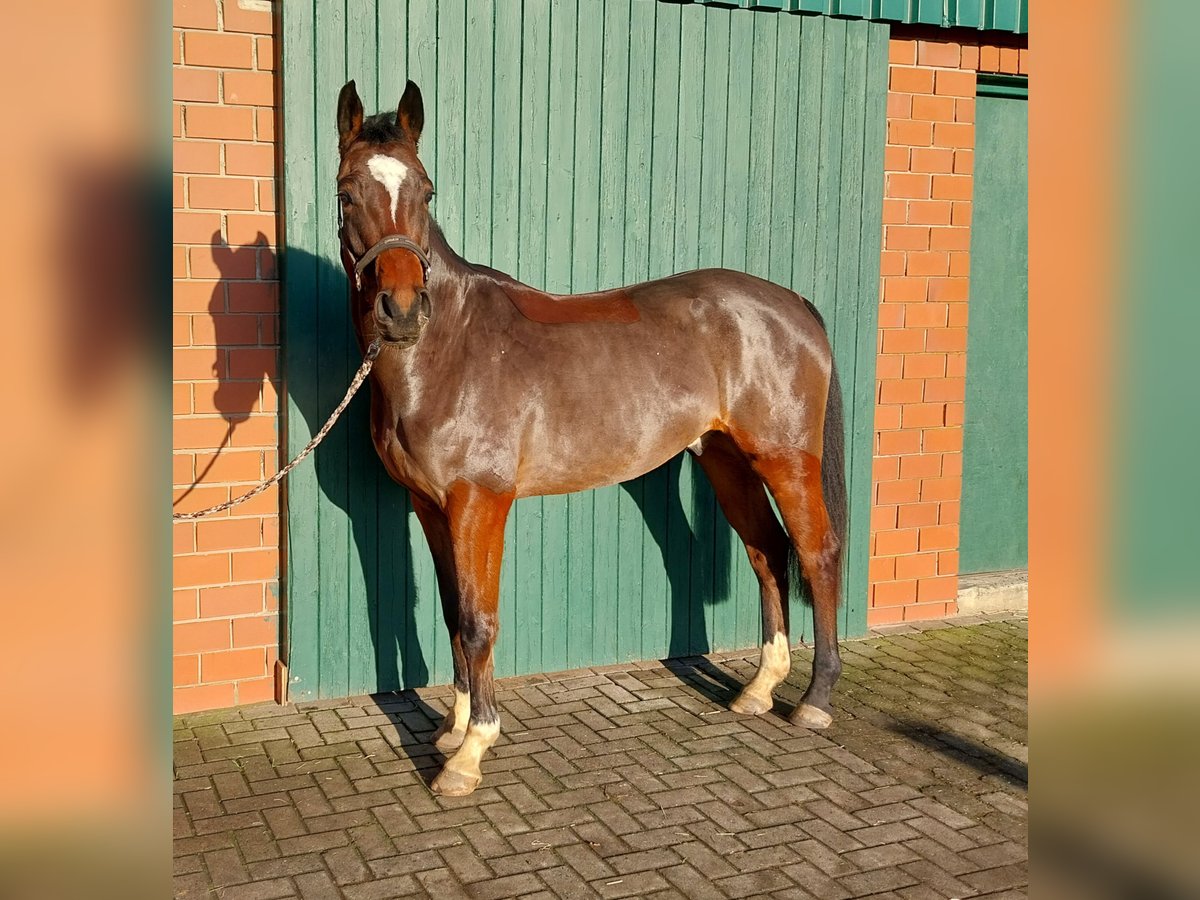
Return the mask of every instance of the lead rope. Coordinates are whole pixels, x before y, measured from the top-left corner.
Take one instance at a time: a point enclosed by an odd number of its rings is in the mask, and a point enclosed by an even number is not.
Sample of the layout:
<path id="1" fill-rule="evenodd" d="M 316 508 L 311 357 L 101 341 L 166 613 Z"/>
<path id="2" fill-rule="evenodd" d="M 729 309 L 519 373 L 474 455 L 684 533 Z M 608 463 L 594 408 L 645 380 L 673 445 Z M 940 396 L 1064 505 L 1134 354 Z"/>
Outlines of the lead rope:
<path id="1" fill-rule="evenodd" d="M 381 343 L 378 338 L 369 345 L 362 363 L 354 377 L 344 397 L 318 432 L 293 460 L 269 478 L 247 493 L 224 503 L 189 513 L 176 513 L 172 515 L 173 520 L 189 520 L 199 518 L 231 508 L 248 500 L 263 492 L 283 478 L 315 449 L 332 428 L 368 375 L 381 349 Z"/>

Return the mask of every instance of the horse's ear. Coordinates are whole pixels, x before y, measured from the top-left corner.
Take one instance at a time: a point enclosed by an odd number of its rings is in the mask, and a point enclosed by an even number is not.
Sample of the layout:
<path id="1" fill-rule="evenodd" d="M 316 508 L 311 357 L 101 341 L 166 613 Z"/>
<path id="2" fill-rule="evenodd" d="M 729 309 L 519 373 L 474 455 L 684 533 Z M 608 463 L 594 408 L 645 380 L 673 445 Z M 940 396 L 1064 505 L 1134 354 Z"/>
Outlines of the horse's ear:
<path id="1" fill-rule="evenodd" d="M 358 136 L 361 130 L 363 121 L 363 107 L 357 92 L 354 80 L 350 80 L 341 89 L 338 100 L 337 121 L 339 140 L 339 152 L 344 154 L 347 149 Z"/>
<path id="2" fill-rule="evenodd" d="M 412 142 L 415 147 L 418 143 L 423 128 L 424 120 L 423 99 L 419 87 L 412 81 L 408 80 L 397 110 L 397 124 L 400 128 Z"/>

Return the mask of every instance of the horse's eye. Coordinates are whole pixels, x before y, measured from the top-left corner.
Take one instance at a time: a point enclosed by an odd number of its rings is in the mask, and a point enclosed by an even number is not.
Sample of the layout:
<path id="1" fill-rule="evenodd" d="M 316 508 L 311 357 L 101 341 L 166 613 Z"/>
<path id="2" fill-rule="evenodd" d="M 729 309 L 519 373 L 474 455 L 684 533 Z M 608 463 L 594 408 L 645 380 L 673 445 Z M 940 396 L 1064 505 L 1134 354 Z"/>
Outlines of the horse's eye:
<path id="1" fill-rule="evenodd" d="M 354 204 L 349 194 L 341 190 L 337 195 L 338 201 L 344 206 L 350 206 Z"/>
<path id="2" fill-rule="evenodd" d="M 429 190 L 426 195 L 426 204 L 431 203 L 435 195 L 435 191 Z"/>

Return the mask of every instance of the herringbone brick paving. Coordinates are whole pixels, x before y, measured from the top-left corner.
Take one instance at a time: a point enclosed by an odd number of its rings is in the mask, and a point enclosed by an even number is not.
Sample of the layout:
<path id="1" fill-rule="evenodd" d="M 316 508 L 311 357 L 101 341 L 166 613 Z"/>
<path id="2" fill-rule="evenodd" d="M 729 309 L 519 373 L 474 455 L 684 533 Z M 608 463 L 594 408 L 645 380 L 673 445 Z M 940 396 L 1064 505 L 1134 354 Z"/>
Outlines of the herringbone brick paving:
<path id="1" fill-rule="evenodd" d="M 754 671 L 758 653 L 635 664 L 499 681 L 503 734 L 483 764 L 483 786 L 466 799 L 438 799 L 426 788 L 443 759 L 428 741 L 449 697 L 448 687 L 287 707 L 260 705 L 178 717 L 175 724 L 175 897 L 261 900 L 275 898 L 512 897 L 795 898 L 1023 897 L 1026 884 L 1026 621 L 1022 618 L 974 618 L 899 629 L 843 645 L 844 672 L 835 695 L 835 724 L 822 733 L 795 728 L 785 720 L 807 681 L 812 651 L 799 649 L 772 714 L 742 718 L 725 707 Z"/>

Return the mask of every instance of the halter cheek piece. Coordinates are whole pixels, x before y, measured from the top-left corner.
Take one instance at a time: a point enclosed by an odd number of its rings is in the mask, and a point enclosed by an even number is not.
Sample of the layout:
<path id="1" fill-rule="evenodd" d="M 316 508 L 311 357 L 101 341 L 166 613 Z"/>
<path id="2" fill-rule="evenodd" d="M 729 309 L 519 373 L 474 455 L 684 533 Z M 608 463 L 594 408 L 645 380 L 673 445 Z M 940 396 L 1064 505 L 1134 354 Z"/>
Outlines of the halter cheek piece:
<path id="1" fill-rule="evenodd" d="M 414 254 L 422 264 L 423 280 L 428 285 L 431 263 L 426 251 L 408 237 L 397 234 L 385 236 L 364 253 L 354 264 L 356 289 L 362 289 L 361 276 L 364 270 L 383 252 L 393 249 L 404 249 Z M 354 261 L 353 253 L 342 242 L 342 250 Z M 343 225 L 341 209 L 338 208 L 338 224 L 340 233 Z"/>

